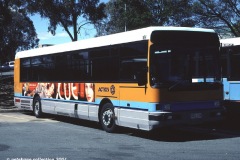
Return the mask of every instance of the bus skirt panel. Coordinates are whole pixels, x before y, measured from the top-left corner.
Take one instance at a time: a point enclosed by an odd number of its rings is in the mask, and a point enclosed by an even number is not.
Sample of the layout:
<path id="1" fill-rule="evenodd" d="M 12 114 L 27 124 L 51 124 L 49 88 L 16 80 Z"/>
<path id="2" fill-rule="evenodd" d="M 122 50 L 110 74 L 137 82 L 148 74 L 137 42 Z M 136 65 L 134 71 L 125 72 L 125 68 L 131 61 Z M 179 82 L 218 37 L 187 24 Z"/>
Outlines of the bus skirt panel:
<path id="1" fill-rule="evenodd" d="M 156 128 L 181 125 L 190 125 L 199 124 L 207 122 L 215 122 L 219 121 L 223 119 L 224 110 L 222 109 L 202 110 L 194 111 L 174 112 L 153 112 L 138 110 L 134 110 L 122 108 L 115 108 L 115 114 L 117 115 L 116 122 L 117 125 L 132 128 L 144 130 L 151 130 L 155 128 Z"/>

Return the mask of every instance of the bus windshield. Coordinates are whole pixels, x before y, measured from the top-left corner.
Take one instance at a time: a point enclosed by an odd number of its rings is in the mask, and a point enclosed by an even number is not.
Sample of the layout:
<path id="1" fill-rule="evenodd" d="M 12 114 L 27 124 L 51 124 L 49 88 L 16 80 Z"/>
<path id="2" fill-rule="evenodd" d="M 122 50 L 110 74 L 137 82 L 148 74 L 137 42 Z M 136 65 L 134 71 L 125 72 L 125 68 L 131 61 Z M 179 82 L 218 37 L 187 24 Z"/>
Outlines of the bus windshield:
<path id="1" fill-rule="evenodd" d="M 192 48 L 184 46 L 185 47 L 165 47 L 161 46 L 154 44 L 156 45 L 152 45 L 150 59 L 151 63 L 150 68 L 150 75 L 151 85 L 156 87 L 161 86 L 169 87 L 169 89 L 181 84 L 192 84 L 201 80 L 201 82 L 211 82 L 218 77 L 218 66 L 216 65 L 217 57 L 217 49 L 208 47 L 209 48 Z"/>

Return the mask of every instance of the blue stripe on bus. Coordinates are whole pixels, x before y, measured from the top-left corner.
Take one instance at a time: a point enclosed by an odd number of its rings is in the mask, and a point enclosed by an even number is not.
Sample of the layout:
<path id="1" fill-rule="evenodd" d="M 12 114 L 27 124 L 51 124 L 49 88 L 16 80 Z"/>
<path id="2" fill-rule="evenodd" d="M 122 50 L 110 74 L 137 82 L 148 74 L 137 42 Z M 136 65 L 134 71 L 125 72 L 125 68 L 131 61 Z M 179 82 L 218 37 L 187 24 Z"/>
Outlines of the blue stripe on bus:
<path id="1" fill-rule="evenodd" d="M 174 112 L 180 111 L 184 111 L 199 110 L 210 109 L 219 108 L 220 106 L 220 102 L 218 101 L 200 101 L 198 102 L 185 102 L 171 103 L 159 104 L 160 106 L 159 105 L 160 110 L 167 110 L 163 108 L 165 107 L 164 106 L 168 105 L 167 108 L 171 109 L 169 110 Z"/>
<path id="2" fill-rule="evenodd" d="M 118 107 L 124 108 L 135 109 L 145 110 L 152 111 L 156 111 L 156 103 L 143 102 L 131 101 L 115 100 L 111 100 L 111 101 L 113 105 L 113 106 Z M 97 98 L 96 101 L 97 104 L 101 104 L 100 103 L 102 99 Z"/>
<path id="3" fill-rule="evenodd" d="M 23 97 L 22 94 L 23 93 L 14 93 L 14 96 L 17 97 Z"/>

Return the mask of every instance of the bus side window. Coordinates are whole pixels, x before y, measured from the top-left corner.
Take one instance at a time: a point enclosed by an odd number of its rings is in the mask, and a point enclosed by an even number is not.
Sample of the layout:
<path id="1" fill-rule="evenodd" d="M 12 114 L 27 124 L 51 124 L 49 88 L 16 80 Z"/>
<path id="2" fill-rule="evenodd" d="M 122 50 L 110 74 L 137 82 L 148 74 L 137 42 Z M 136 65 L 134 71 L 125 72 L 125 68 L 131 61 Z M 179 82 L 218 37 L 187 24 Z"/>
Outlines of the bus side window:
<path id="1" fill-rule="evenodd" d="M 121 69 L 120 70 L 120 79 L 123 80 L 134 80 L 135 78 L 135 76 L 133 70 L 134 66 L 134 62 L 129 61 L 125 60 L 123 60 L 120 65 Z"/>
<path id="2" fill-rule="evenodd" d="M 120 46 L 120 80 L 123 81 L 137 81 L 137 76 L 141 73 L 142 73 L 143 68 L 146 68 L 147 66 L 147 42 L 140 41 L 142 42 L 135 42 L 127 44 Z"/>
<path id="3" fill-rule="evenodd" d="M 88 80 L 91 74 L 90 66 L 88 58 L 89 53 L 86 51 L 77 51 L 77 52 L 72 54 L 70 64 L 71 71 L 70 71 L 72 76 L 72 80 L 77 80 L 79 81 L 84 80 Z"/>
<path id="4" fill-rule="evenodd" d="M 30 58 L 23 58 L 22 60 L 21 58 L 20 65 L 21 65 L 20 68 L 21 72 L 19 73 L 21 73 L 20 75 L 20 79 L 21 83 L 23 81 L 28 81 L 30 79 L 31 75 L 31 63 Z"/>
<path id="5" fill-rule="evenodd" d="M 220 59 L 221 67 L 221 76 L 224 78 L 229 78 L 230 72 L 230 58 L 229 54 L 230 55 L 227 48 L 221 48 L 221 55 Z"/>
<path id="6" fill-rule="evenodd" d="M 240 80 L 240 73 L 239 75 L 240 71 L 240 53 L 233 52 L 230 56 L 230 64 L 231 62 L 230 68 L 231 72 L 230 73 L 230 79 L 233 80 Z"/>
<path id="7" fill-rule="evenodd" d="M 89 58 L 91 65 L 91 79 L 95 81 L 108 81 L 117 80 L 118 78 L 118 62 L 118 56 L 114 55 L 115 54 L 111 55 L 110 53 L 110 49 L 108 48 L 100 48 L 90 51 L 90 58 Z"/>
<path id="8" fill-rule="evenodd" d="M 120 68 L 120 79 L 123 80 L 132 81 L 136 81 L 140 73 L 142 73 L 142 70 L 146 68 L 147 64 L 147 59 L 145 58 L 132 58 L 134 59 L 130 59 L 122 60 L 120 66 L 121 70 Z"/>
<path id="9" fill-rule="evenodd" d="M 55 68 L 55 73 L 54 73 L 56 77 L 54 78 L 59 79 L 66 80 L 68 77 L 67 66 L 68 68 L 67 63 L 67 58 L 68 58 L 66 54 L 58 54 L 60 55 L 56 55 Z M 63 73 L 65 74 L 62 74 Z"/>

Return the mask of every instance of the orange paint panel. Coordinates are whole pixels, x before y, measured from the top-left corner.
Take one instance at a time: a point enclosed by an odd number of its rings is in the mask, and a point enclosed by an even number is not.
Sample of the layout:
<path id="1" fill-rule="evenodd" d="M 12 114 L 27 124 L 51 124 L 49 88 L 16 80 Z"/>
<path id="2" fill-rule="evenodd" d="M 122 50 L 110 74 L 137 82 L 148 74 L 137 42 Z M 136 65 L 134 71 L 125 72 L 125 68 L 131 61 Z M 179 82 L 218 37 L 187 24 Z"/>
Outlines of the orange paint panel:
<path id="1" fill-rule="evenodd" d="M 20 82 L 20 59 L 15 59 L 14 72 L 14 93 L 22 93 L 22 84 Z"/>
<path id="2" fill-rule="evenodd" d="M 158 102 L 159 100 L 159 90 L 157 89 L 152 89 L 151 87 L 147 86 L 148 87 L 143 86 L 139 86 L 136 84 L 121 84 L 120 87 L 120 100 L 129 101 L 149 102 Z"/>
<path id="3" fill-rule="evenodd" d="M 115 83 L 97 83 L 96 82 L 95 87 L 96 98 L 101 98 L 108 97 L 110 99 L 118 99 L 119 97 L 119 84 Z"/>

